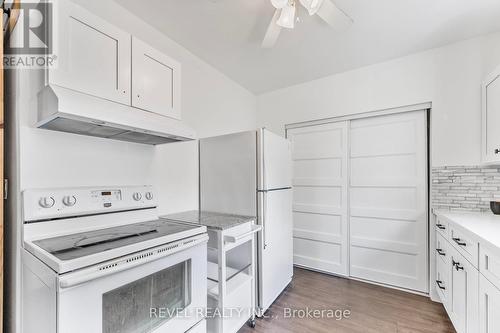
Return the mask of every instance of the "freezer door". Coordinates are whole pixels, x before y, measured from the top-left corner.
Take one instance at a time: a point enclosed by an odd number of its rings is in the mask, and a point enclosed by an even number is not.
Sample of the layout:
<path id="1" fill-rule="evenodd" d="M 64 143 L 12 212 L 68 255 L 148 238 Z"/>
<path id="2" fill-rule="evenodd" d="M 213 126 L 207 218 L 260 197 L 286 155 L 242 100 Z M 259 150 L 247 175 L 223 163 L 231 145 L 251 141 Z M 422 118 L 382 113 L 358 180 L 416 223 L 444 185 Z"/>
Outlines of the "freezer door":
<path id="1" fill-rule="evenodd" d="M 257 179 L 257 131 L 252 131 L 244 132 L 209 138 L 201 139 L 199 144 L 200 182 L 200 209 L 225 213 L 255 216 L 257 209 L 256 197 Z"/>
<path id="2" fill-rule="evenodd" d="M 258 252 L 258 302 L 260 313 L 263 314 L 291 281 L 293 273 L 292 206 L 292 189 L 278 190 L 273 191 L 259 192 L 259 223 L 263 226 L 263 231 L 259 233 Z"/>
<path id="3" fill-rule="evenodd" d="M 265 129 L 260 129 L 258 132 L 258 145 L 259 149 L 258 153 L 259 159 L 259 169 L 258 182 L 259 190 L 266 190 L 286 188 L 291 187 L 292 180 L 291 146 L 290 141 Z"/>

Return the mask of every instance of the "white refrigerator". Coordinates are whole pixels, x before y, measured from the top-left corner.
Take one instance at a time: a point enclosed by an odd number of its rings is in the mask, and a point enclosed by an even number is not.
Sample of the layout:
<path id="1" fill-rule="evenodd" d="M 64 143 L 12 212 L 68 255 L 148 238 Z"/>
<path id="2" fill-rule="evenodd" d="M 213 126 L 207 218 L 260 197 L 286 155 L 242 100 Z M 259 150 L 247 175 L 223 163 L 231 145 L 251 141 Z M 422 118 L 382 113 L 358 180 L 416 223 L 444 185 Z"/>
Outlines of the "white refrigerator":
<path id="1" fill-rule="evenodd" d="M 202 139 L 199 146 L 200 162 L 200 210 L 244 215 L 257 216 L 257 223 L 263 227 L 263 231 L 259 233 L 257 243 L 257 303 L 259 316 L 265 312 L 291 281 L 293 273 L 292 186 L 291 146 L 288 140 L 265 129 L 244 132 Z"/>

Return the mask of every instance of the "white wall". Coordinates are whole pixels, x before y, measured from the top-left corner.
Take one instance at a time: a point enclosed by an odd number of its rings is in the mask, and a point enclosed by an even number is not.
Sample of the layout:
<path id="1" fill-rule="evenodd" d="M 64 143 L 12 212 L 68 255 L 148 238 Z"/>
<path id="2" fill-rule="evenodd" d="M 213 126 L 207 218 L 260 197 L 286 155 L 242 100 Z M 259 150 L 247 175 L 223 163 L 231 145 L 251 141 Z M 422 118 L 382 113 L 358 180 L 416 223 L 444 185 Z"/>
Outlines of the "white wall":
<path id="1" fill-rule="evenodd" d="M 258 108 L 257 123 L 283 135 L 285 124 L 378 110 L 432 101 L 432 166 L 455 165 L 471 165 L 480 163 L 481 80 L 500 63 L 500 32 L 378 64 L 350 71 L 268 93 L 258 97 Z"/>
<path id="2" fill-rule="evenodd" d="M 159 197 L 160 209 L 163 213 L 197 208 L 198 194 L 197 141 L 157 146 L 157 147 L 48 131 L 33 128 L 37 119 L 35 94 L 43 84 L 42 72 L 26 71 L 21 76 L 20 88 L 21 100 L 21 157 L 20 161 L 21 173 L 21 189 L 44 187 L 131 184 L 154 184 Z M 235 83 L 219 72 L 111 0 L 74 0 L 79 4 L 176 59 L 182 63 L 182 112 L 183 120 L 195 129 L 200 137 L 208 136 L 255 128 L 256 122 L 256 99 L 254 95 Z"/>

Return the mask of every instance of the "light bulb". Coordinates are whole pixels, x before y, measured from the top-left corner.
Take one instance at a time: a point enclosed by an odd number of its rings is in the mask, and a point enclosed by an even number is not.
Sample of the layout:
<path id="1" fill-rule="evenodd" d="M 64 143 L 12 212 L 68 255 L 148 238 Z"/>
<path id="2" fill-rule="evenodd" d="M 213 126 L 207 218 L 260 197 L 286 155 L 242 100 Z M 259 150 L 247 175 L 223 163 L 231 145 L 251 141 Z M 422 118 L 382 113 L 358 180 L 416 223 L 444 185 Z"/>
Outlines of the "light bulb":
<path id="1" fill-rule="evenodd" d="M 281 14 L 279 18 L 276 23 L 278 25 L 285 28 L 292 29 L 294 28 L 294 24 L 295 18 L 296 8 L 294 3 L 292 2 L 291 2 L 281 10 Z"/>
<path id="2" fill-rule="evenodd" d="M 271 0 L 272 5 L 276 8 L 278 9 L 282 9 L 283 8 L 288 4 L 288 0 Z"/>

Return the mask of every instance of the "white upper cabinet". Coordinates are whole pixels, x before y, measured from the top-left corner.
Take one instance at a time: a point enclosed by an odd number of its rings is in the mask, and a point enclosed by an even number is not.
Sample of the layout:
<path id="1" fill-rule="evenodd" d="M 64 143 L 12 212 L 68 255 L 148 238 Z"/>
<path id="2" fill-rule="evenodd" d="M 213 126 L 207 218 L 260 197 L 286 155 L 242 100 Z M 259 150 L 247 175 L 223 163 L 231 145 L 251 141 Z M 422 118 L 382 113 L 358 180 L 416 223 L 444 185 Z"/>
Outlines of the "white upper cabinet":
<path id="1" fill-rule="evenodd" d="M 57 58 L 57 66 L 48 70 L 48 83 L 135 107 L 140 109 L 180 120 L 181 116 L 181 64 L 138 39 L 112 25 L 81 7 L 68 1 L 57 1 L 55 5 L 55 54 Z"/>
<path id="2" fill-rule="evenodd" d="M 134 37 L 132 39 L 132 106 L 159 114 L 178 119 L 181 118 L 180 110 L 181 96 L 180 90 L 181 78 L 181 64 Z"/>
<path id="3" fill-rule="evenodd" d="M 489 76 L 483 83 L 482 116 L 482 163 L 489 163 L 500 164 L 500 68 L 499 68 Z"/>
<path id="4" fill-rule="evenodd" d="M 54 69 L 50 69 L 48 76 L 49 83 L 57 85 L 124 104 L 130 104 L 131 42 L 131 35 L 110 24 L 82 8 L 67 1 L 58 1 L 55 5 L 55 29 L 57 65 Z"/>

